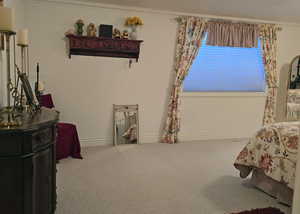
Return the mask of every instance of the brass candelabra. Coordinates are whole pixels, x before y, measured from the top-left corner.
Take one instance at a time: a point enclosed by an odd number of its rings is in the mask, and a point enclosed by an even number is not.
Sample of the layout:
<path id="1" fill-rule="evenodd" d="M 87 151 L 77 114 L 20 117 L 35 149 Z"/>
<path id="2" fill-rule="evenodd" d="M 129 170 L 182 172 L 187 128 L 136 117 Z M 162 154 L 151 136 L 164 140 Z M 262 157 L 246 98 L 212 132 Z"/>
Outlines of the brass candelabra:
<path id="1" fill-rule="evenodd" d="M 15 37 L 16 33 L 12 31 L 0 31 L 0 35 L 3 35 L 5 38 L 5 42 L 4 49 L 6 53 L 6 107 L 0 109 L 0 128 L 6 128 L 8 129 L 22 125 L 22 113 L 27 110 L 31 113 L 37 108 L 31 108 L 32 106 L 36 107 L 33 102 L 33 105 L 28 107 L 28 102 L 26 99 L 26 94 L 24 90 L 26 87 L 28 93 L 29 62 L 28 45 L 17 44 L 20 48 L 21 52 L 21 69 L 17 66 L 16 61 L 16 44 Z M 28 84 L 24 87 L 24 82 Z M 13 70 L 13 75 L 11 74 Z"/>

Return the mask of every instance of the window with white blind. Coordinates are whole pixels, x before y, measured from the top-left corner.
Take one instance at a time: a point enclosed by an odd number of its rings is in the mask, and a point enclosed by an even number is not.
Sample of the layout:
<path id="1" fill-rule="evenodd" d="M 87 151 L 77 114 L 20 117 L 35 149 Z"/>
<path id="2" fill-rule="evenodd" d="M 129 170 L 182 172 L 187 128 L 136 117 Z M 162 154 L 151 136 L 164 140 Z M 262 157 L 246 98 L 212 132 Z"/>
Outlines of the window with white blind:
<path id="1" fill-rule="evenodd" d="M 199 52 L 192 65 L 188 75 L 185 79 L 183 88 L 184 92 L 261 92 L 265 91 L 266 84 L 265 83 L 265 77 L 261 46 L 259 40 L 257 48 L 246 48 L 226 47 L 210 46 L 206 45 L 206 36 L 202 42 Z"/>

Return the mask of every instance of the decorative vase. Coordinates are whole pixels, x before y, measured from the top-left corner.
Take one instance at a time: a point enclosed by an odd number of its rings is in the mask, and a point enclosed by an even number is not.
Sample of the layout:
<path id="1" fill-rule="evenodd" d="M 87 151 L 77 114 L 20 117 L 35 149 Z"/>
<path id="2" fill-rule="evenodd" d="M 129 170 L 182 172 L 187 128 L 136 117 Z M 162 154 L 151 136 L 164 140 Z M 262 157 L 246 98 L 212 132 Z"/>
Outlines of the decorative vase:
<path id="1" fill-rule="evenodd" d="M 130 38 L 130 39 L 135 40 L 137 40 L 138 36 L 137 31 L 137 26 L 136 25 L 132 25 L 131 29 Z"/>

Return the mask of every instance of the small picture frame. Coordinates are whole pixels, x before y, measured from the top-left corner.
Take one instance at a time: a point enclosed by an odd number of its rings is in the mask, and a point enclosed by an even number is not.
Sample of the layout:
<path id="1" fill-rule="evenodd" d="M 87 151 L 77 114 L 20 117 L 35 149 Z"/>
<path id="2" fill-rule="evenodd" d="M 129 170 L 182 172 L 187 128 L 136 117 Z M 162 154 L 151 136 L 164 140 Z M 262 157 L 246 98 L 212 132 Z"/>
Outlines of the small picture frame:
<path id="1" fill-rule="evenodd" d="M 33 92 L 27 77 L 26 73 L 19 73 L 19 77 L 21 81 L 23 90 L 24 90 L 27 101 L 27 104 L 34 109 L 36 109 L 38 106 Z"/>
<path id="2" fill-rule="evenodd" d="M 114 26 L 110 25 L 101 24 L 99 27 L 99 37 L 104 38 L 112 38 L 113 34 L 113 27 Z"/>

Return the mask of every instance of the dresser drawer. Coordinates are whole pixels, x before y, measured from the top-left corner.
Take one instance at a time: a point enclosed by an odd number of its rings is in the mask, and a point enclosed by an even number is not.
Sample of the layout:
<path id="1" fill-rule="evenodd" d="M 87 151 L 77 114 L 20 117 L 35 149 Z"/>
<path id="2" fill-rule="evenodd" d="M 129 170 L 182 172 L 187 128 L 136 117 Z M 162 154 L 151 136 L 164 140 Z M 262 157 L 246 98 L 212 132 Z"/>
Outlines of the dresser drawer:
<path id="1" fill-rule="evenodd" d="M 26 154 L 34 152 L 42 148 L 48 144 L 53 143 L 55 138 L 54 135 L 54 126 L 50 126 L 52 127 L 49 127 L 37 130 L 33 132 L 27 132 L 25 135 L 23 147 L 23 154 Z"/>
<path id="2" fill-rule="evenodd" d="M 32 147 L 33 151 L 35 151 L 39 149 L 41 147 L 45 146 L 45 145 L 53 142 L 54 140 L 54 136 L 53 129 L 54 128 L 50 127 L 38 131 L 32 134 L 31 137 Z"/>
<path id="3" fill-rule="evenodd" d="M 21 155 L 22 153 L 22 144 L 23 140 L 22 135 L 12 134 L 0 134 L 0 157 L 10 156 L 14 156 Z"/>

